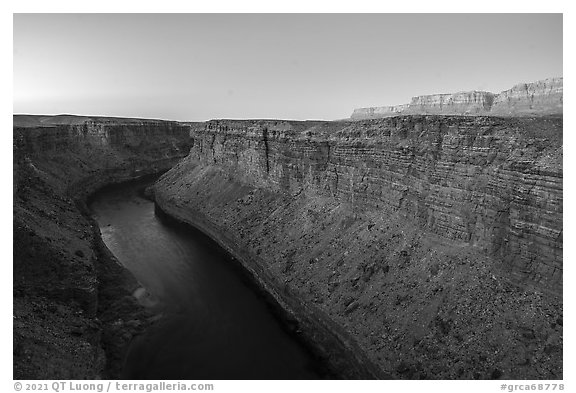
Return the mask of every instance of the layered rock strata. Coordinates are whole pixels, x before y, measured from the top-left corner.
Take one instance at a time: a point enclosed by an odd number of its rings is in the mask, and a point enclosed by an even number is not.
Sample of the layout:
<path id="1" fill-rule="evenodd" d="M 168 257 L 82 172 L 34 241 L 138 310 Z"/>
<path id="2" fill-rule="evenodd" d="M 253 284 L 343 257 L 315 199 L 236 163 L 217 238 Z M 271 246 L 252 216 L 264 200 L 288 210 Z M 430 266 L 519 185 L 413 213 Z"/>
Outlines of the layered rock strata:
<path id="1" fill-rule="evenodd" d="M 143 328 L 149 315 L 137 304 L 131 294 L 139 285 L 115 260 L 100 240 L 98 227 L 87 215 L 86 198 L 97 189 L 107 184 L 163 171 L 175 164 L 190 149 L 189 128 L 172 122 L 66 116 L 14 116 L 14 136 L 13 210 L 14 250 L 13 270 L 14 340 L 13 375 L 15 379 L 88 379 L 117 377 L 123 361 L 123 354 L 132 336 Z"/>
<path id="2" fill-rule="evenodd" d="M 498 94 L 482 91 L 461 92 L 450 94 L 440 94 L 426 95 L 413 97 L 409 104 L 394 106 L 359 108 L 353 111 L 351 118 L 355 120 L 414 114 L 418 115 L 431 114 L 458 115 L 525 116 L 563 114 L 563 78 L 550 78 L 532 83 L 524 83 L 516 85 L 512 88 Z"/>
<path id="3" fill-rule="evenodd" d="M 192 131 L 193 145 L 189 155 L 161 178 L 154 188 L 158 207 L 168 214 L 203 229 L 235 255 L 302 324 L 304 334 L 322 331 L 322 326 L 338 326 L 340 344 L 358 355 L 359 364 L 374 365 L 385 375 L 397 378 L 459 378 L 556 379 L 562 376 L 562 118 L 519 119 L 511 118 L 424 116 L 401 116 L 385 119 L 355 122 L 209 121 L 203 130 Z M 330 342 L 316 336 L 319 346 Z"/>
<path id="4" fill-rule="evenodd" d="M 553 78 L 531 83 L 521 83 L 508 90 L 502 92 L 495 97 L 491 111 L 494 115 L 522 115 L 545 114 L 561 114 L 563 110 L 563 78 Z"/>

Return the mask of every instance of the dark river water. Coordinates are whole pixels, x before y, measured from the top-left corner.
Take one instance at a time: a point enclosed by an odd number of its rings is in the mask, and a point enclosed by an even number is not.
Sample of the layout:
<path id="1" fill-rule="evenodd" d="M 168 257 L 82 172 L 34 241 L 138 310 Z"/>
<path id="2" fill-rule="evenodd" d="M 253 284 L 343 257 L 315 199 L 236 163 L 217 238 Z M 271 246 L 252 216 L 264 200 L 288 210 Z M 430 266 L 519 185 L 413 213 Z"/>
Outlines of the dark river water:
<path id="1" fill-rule="evenodd" d="M 149 293 L 141 301 L 163 313 L 163 317 L 143 334 L 135 339 L 128 354 L 122 377 L 126 379 L 318 379 L 322 377 L 312 356 L 278 321 L 264 300 L 252 287 L 227 254 L 212 241 L 195 230 L 166 222 L 155 215 L 153 203 L 142 197 L 142 191 L 152 180 L 127 183 L 103 189 L 94 196 L 90 207 L 99 225 L 105 244 Z"/>

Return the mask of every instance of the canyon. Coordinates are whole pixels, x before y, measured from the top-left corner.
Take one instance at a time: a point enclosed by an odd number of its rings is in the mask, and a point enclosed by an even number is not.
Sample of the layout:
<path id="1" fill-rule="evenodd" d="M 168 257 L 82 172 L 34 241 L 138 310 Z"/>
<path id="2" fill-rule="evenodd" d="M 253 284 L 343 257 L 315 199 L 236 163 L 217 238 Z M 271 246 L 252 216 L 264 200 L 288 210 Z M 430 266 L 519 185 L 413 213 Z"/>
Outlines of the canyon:
<path id="1" fill-rule="evenodd" d="M 13 375 L 14 379 L 84 379 L 113 378 L 119 375 L 127 348 L 133 336 L 142 331 L 153 316 L 138 304 L 132 293 L 140 285 L 116 260 L 102 242 L 97 224 L 91 220 L 86 206 L 87 198 L 96 190 L 105 185 L 167 170 L 189 152 L 189 129 L 175 122 L 71 116 L 14 116 L 13 139 L 13 246 Z"/>
<path id="2" fill-rule="evenodd" d="M 302 334 L 312 337 L 323 348 L 330 348 L 334 339 L 316 332 L 338 331 L 335 340 L 359 356 L 360 363 L 390 378 L 491 379 L 561 379 L 562 345 L 562 117 L 516 118 L 441 116 L 399 116 L 390 118 L 350 122 L 237 121 L 208 121 L 203 129 L 192 132 L 193 144 L 189 155 L 159 179 L 153 190 L 159 210 L 201 229 L 232 253 L 301 325 Z"/>
<path id="3" fill-rule="evenodd" d="M 412 107 L 367 111 L 369 117 L 387 116 L 362 120 L 363 111 L 352 121 L 215 120 L 199 123 L 68 116 L 14 116 L 14 379 L 117 378 L 128 346 L 156 318 L 131 296 L 139 284 L 103 245 L 96 223 L 90 218 L 86 203 L 96 190 L 108 184 L 165 172 L 149 190 L 158 214 L 200 229 L 233 256 L 262 291 L 279 315 L 341 378 L 452 379 L 561 379 L 563 346 L 563 174 L 562 170 L 563 118 L 556 114 L 558 87 L 548 82 L 517 87 L 499 95 L 480 93 L 416 100 L 421 107 L 438 109 L 436 114 L 406 114 Z M 443 113 L 456 101 L 462 103 L 456 111 L 476 114 L 470 117 Z M 492 116 L 482 116 L 489 106 Z"/>
<path id="4" fill-rule="evenodd" d="M 534 116 L 562 114 L 563 110 L 563 77 L 556 77 L 530 83 L 520 83 L 498 94 L 485 91 L 472 91 L 449 94 L 433 94 L 413 97 L 409 104 L 390 106 L 359 108 L 354 110 L 350 118 L 355 120 L 386 117 L 399 115 L 424 114 L 464 115 L 469 116 L 477 115 L 504 116 Z"/>

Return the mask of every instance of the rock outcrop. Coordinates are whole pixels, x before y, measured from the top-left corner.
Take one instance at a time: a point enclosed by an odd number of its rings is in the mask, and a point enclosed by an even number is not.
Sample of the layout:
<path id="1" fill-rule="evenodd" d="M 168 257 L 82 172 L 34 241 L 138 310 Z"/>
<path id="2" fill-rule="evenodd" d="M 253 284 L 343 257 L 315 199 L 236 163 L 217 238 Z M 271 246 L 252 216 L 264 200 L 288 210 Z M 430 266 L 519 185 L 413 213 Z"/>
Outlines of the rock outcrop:
<path id="1" fill-rule="evenodd" d="M 101 241 L 97 225 L 87 216 L 86 199 L 92 192 L 107 184 L 167 170 L 189 151 L 189 127 L 173 122 L 67 116 L 14 116 L 13 179 L 14 283 L 14 332 L 13 379 L 88 379 L 117 377 L 123 360 L 122 355 L 132 336 L 144 326 L 148 316 L 131 297 L 131 291 L 137 288 L 137 283 L 115 260 Z"/>
<path id="2" fill-rule="evenodd" d="M 398 116 L 392 118 L 352 122 L 209 121 L 203 130 L 192 131 L 193 143 L 189 156 L 160 178 L 155 187 L 156 203 L 165 213 L 202 228 L 236 256 L 306 328 L 305 333 L 314 336 L 313 319 L 319 326 L 336 326 L 343 332 L 339 338 L 350 350 L 358 350 L 387 375 L 397 378 L 453 378 L 562 379 L 562 117 L 514 118 L 427 116 Z M 474 99 L 474 105 L 482 106 L 486 97 Z M 316 337 L 321 346 L 327 342 Z"/>
<path id="3" fill-rule="evenodd" d="M 395 106 L 375 107 L 354 109 L 350 119 L 358 120 L 411 114 L 416 115 L 434 114 L 455 115 L 514 116 L 554 115 L 563 113 L 563 78 L 550 78 L 542 81 L 519 84 L 510 89 L 497 94 L 481 91 L 462 92 L 451 94 L 440 94 L 426 95 L 413 97 L 409 104 Z"/>

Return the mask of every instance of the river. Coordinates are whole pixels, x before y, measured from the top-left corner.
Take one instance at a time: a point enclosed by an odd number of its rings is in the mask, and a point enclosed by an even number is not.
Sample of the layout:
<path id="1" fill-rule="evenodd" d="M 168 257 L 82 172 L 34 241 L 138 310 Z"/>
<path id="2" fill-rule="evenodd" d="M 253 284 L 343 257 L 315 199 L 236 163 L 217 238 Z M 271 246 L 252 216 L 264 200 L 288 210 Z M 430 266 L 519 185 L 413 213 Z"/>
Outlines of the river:
<path id="1" fill-rule="evenodd" d="M 154 203 L 143 197 L 143 189 L 153 182 L 149 179 L 107 187 L 95 194 L 90 205 L 94 217 L 97 221 L 105 244 L 117 258 L 136 278 L 150 295 L 142 298 L 142 302 L 164 316 L 132 342 L 121 377 L 128 379 L 323 379 L 318 362 L 293 334 L 281 324 L 265 301 L 233 262 L 232 258 L 213 241 L 194 229 L 165 222 L 154 214 Z"/>

